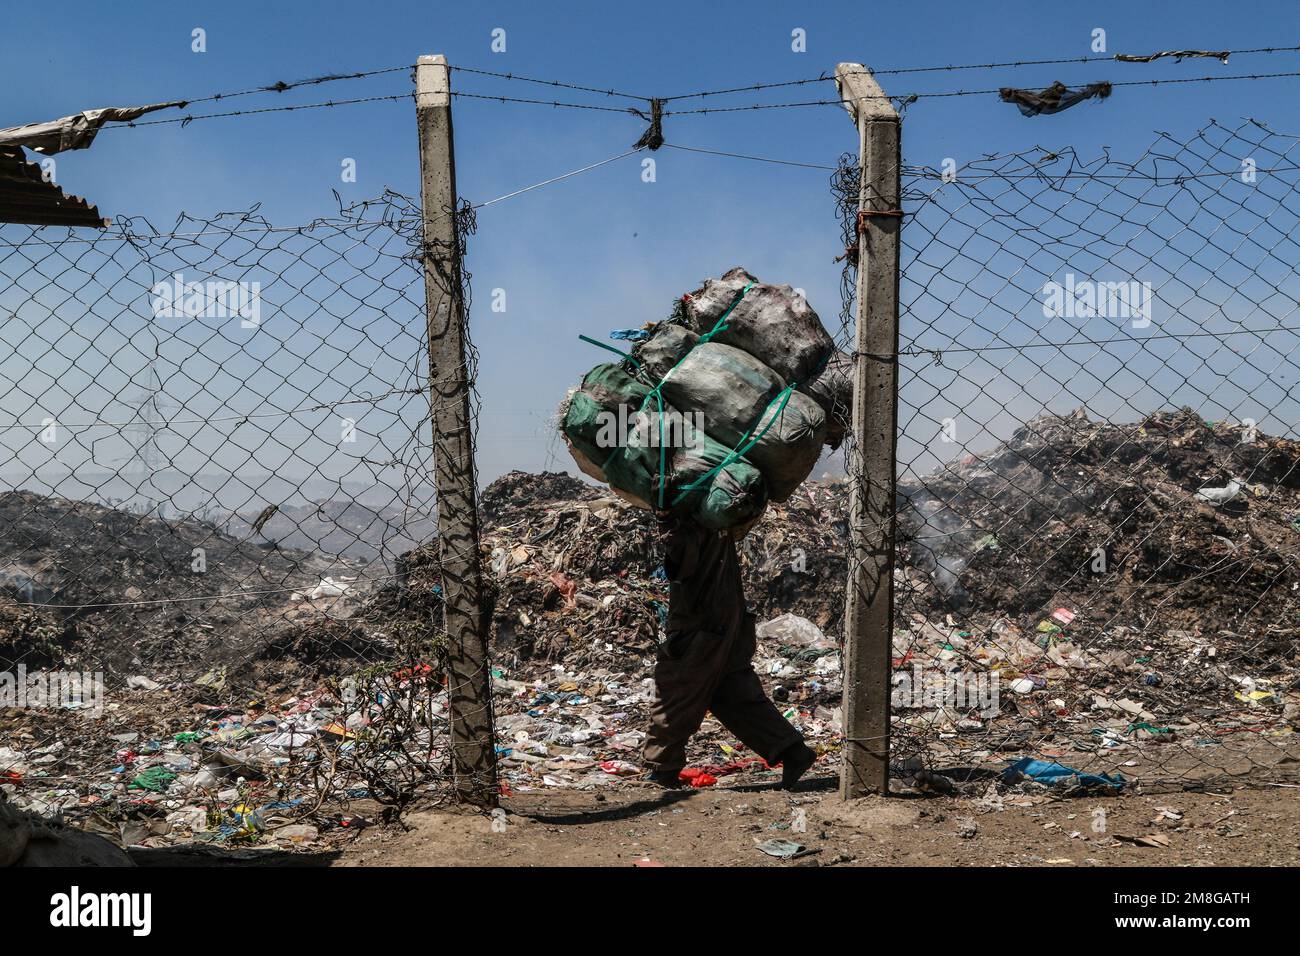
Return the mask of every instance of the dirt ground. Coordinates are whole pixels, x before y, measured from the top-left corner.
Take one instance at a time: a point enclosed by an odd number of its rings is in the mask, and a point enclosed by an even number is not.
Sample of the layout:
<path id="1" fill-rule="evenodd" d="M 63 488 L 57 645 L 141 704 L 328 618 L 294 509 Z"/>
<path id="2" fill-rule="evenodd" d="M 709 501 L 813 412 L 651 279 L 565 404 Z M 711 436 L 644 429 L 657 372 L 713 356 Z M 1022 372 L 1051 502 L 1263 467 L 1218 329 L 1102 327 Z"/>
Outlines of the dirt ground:
<path id="1" fill-rule="evenodd" d="M 612 793 L 554 792 L 517 794 L 504 800 L 505 824 L 480 814 L 452 811 L 413 811 L 405 821 L 409 829 L 371 828 L 344 849 L 332 864 L 343 866 L 846 866 L 927 866 L 962 864 L 988 866 L 1293 866 L 1300 863 L 1300 822 L 1295 787 L 1266 787 L 1219 792 L 1185 792 L 1063 799 L 1006 795 L 1002 810 L 989 810 L 967 797 L 871 797 L 845 803 L 837 796 L 835 779 L 828 775 L 807 781 L 798 792 L 784 792 L 769 784 L 666 792 L 649 785 L 628 785 Z M 809 851 L 786 861 L 767 855 L 756 844 L 773 839 L 797 842 Z M 1129 842 L 1144 837 L 1151 846 Z"/>

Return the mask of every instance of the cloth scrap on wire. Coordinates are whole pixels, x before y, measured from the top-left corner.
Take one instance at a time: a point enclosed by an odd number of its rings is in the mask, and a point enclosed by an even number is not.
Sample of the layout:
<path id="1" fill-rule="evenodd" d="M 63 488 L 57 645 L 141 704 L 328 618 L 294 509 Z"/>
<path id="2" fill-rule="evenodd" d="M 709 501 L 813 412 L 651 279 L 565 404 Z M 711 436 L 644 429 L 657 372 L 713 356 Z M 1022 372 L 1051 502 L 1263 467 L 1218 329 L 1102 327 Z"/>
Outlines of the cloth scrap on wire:
<path id="1" fill-rule="evenodd" d="M 1179 62 L 1185 58 L 1214 58 L 1226 65 L 1229 60 L 1230 51 L 1175 50 L 1177 51 L 1164 51 L 1146 55 L 1115 54 L 1114 59 L 1121 62 L 1142 63 L 1149 63 L 1161 58 L 1173 57 Z"/>
<path id="2" fill-rule="evenodd" d="M 161 109 L 186 106 L 185 100 L 134 107 L 114 107 L 86 110 L 73 115 L 50 121 L 0 129 L 0 146 L 17 145 L 45 155 L 50 155 L 67 150 L 88 148 L 104 124 L 110 122 L 130 122 L 145 114 Z"/>
<path id="3" fill-rule="evenodd" d="M 648 123 L 648 127 L 633 145 L 634 149 L 648 148 L 652 151 L 658 150 L 665 142 L 662 129 L 662 124 L 664 99 L 660 98 L 650 99 L 651 115 L 647 116 L 640 110 L 631 107 L 629 111 Z"/>
<path id="4" fill-rule="evenodd" d="M 1005 87 L 1000 89 L 1000 97 L 1002 101 L 1016 104 L 1024 116 L 1033 116 L 1060 112 L 1090 98 L 1104 99 L 1110 96 L 1112 89 L 1110 82 L 1093 83 L 1073 90 L 1058 81 L 1038 93 L 1029 90 Z"/>
<path id="5" fill-rule="evenodd" d="M 650 332 L 644 329 L 615 329 L 610 331 L 609 335 L 610 339 L 638 342 L 646 340 L 650 337 Z"/>

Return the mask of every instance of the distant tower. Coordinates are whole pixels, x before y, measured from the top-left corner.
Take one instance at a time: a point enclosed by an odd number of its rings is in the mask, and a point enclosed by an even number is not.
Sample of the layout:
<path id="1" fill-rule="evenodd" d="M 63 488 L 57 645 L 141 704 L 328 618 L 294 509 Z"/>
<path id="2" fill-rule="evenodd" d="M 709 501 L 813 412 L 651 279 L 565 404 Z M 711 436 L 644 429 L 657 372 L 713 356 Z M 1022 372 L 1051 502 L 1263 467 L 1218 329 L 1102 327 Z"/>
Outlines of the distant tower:
<path id="1" fill-rule="evenodd" d="M 161 381 L 155 364 L 152 359 L 146 368 L 144 384 L 122 403 L 134 412 L 122 431 L 133 449 L 123 474 L 131 481 L 135 494 L 128 500 L 130 509 L 164 518 L 166 493 L 156 485 L 155 478 L 164 462 L 159 443 L 159 436 L 167 430 L 164 408 L 175 407 L 163 397 Z"/>

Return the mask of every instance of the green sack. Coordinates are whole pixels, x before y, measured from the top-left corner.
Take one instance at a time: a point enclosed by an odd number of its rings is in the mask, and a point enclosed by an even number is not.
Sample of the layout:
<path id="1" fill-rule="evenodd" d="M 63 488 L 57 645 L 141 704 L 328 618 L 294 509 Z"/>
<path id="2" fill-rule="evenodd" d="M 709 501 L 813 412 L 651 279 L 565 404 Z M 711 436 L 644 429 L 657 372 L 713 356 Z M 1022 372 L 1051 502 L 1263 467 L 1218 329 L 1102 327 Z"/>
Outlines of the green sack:
<path id="1" fill-rule="evenodd" d="M 653 400 L 646 412 L 647 430 L 654 440 L 647 442 L 630 442 L 619 447 L 603 461 L 602 467 L 610 484 L 637 499 L 657 506 L 662 499 L 664 509 L 675 515 L 693 518 L 706 527 L 724 529 L 746 522 L 759 514 L 767 501 L 766 483 L 761 473 L 743 458 L 736 458 L 720 468 L 731 450 L 698 431 L 692 433 L 687 444 L 661 449 L 657 440 L 658 410 Z M 664 415 L 669 422 L 677 411 L 665 404 Z M 663 493 L 660 497 L 660 474 L 661 460 L 663 465 Z"/>
<path id="2" fill-rule="evenodd" d="M 821 454 L 826 428 L 826 415 L 816 400 L 797 392 L 784 401 L 780 400 L 786 384 L 773 370 L 755 357 L 739 349 L 711 342 L 699 345 L 697 335 L 676 325 L 664 323 L 633 353 L 651 378 L 662 379 L 661 392 L 676 408 L 702 414 L 704 428 L 709 437 L 732 449 L 748 436 L 762 435 L 744 455 L 767 479 L 769 499 L 779 502 L 787 500 L 812 470 Z"/>
<path id="3" fill-rule="evenodd" d="M 581 387 L 570 396 L 561 421 L 561 430 L 584 471 L 594 473 L 582 460 L 595 466 L 600 478 L 635 500 L 656 508 L 662 499 L 665 510 L 720 530 L 748 521 L 760 513 L 766 502 L 766 487 L 762 474 L 744 459 L 737 459 L 720 468 L 731 450 L 691 427 L 675 408 L 665 401 L 662 420 L 657 400 L 649 397 L 649 389 L 619 364 L 597 366 L 585 376 Z M 661 452 L 660 431 L 662 422 L 664 439 Z"/>

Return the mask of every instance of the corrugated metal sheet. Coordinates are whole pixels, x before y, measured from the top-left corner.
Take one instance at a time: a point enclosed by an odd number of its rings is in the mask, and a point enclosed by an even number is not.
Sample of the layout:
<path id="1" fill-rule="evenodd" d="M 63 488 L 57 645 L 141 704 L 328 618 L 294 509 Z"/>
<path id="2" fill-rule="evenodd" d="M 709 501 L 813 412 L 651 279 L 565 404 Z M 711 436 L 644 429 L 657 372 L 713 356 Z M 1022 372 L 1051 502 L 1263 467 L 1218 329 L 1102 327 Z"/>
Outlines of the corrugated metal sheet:
<path id="1" fill-rule="evenodd" d="M 44 180 L 39 165 L 27 162 L 21 149 L 17 147 L 0 147 L 0 222 L 39 225 L 54 225 L 106 227 L 110 221 L 101 217 L 97 209 L 81 198 L 66 195 L 56 183 Z"/>

